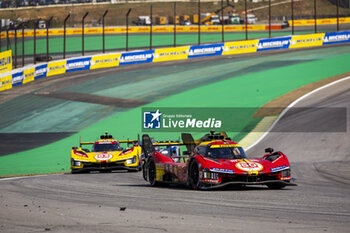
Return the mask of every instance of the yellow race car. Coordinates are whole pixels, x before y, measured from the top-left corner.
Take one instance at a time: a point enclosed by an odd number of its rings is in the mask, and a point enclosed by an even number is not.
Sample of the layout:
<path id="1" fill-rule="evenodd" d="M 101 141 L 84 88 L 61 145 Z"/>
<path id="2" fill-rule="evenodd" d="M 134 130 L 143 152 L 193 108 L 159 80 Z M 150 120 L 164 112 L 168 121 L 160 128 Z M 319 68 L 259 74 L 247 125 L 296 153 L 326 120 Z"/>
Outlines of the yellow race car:
<path id="1" fill-rule="evenodd" d="M 92 142 L 80 142 L 80 147 L 72 147 L 71 154 L 71 174 L 92 171 L 102 171 L 123 170 L 127 170 L 132 172 L 136 172 L 141 170 L 141 158 L 142 150 L 140 146 L 138 140 L 119 140 L 114 139 L 112 135 L 109 135 L 106 131 L 105 135 L 102 135 L 98 141 Z M 86 148 L 81 147 L 85 145 L 92 145 L 91 151 Z M 123 148 L 119 145 L 123 143 L 127 144 L 127 148 Z M 130 148 L 129 145 L 133 145 Z"/>

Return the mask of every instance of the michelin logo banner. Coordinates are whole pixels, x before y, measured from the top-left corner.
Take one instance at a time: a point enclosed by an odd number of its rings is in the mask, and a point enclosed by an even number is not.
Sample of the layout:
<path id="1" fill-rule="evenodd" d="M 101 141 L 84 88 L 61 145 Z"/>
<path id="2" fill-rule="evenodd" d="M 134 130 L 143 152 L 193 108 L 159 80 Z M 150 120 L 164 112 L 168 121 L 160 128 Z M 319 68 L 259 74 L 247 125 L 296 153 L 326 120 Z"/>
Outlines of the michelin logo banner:
<path id="1" fill-rule="evenodd" d="M 122 53 L 122 54 L 120 58 L 119 65 L 125 65 L 143 63 L 148 63 L 153 61 L 153 58 L 155 50 L 150 50 L 146 51 L 134 52 Z"/>
<path id="2" fill-rule="evenodd" d="M 4 52 L 0 52 L 0 73 L 2 73 L 7 72 L 12 70 L 12 51 L 10 50 Z"/>
<path id="3" fill-rule="evenodd" d="M 23 71 L 21 72 L 19 72 L 12 75 L 12 87 L 14 87 L 22 84 L 24 79 Z"/>
<path id="4" fill-rule="evenodd" d="M 290 44 L 291 38 L 292 37 L 282 37 L 282 38 L 264 39 L 259 40 L 258 47 L 257 45 L 257 49 L 258 53 L 260 51 L 272 50 L 277 49 L 288 49 Z"/>
<path id="5" fill-rule="evenodd" d="M 90 69 L 90 65 L 91 57 L 85 57 L 87 58 L 83 58 L 73 59 L 67 60 L 66 67 L 66 72 L 72 72 L 77 71 L 86 70 Z"/>
<path id="6" fill-rule="evenodd" d="M 302 35 L 292 36 L 292 37 L 289 48 L 298 48 L 307 47 L 322 46 L 324 37 L 324 33 L 320 33 L 318 34 Z"/>
<path id="7" fill-rule="evenodd" d="M 326 33 L 324 38 L 323 43 L 325 45 L 330 44 L 345 43 L 350 42 L 350 32 L 334 32 L 332 33 Z"/>
<path id="8" fill-rule="evenodd" d="M 188 58 L 192 58 L 209 56 L 213 56 L 222 55 L 223 49 L 225 44 L 223 43 L 219 43 L 221 44 L 205 45 L 191 46 L 188 53 Z"/>
<path id="9" fill-rule="evenodd" d="M 43 64 L 43 65 L 36 66 L 35 69 L 34 76 L 35 80 L 41 78 L 46 77 L 47 73 L 47 64 Z"/>

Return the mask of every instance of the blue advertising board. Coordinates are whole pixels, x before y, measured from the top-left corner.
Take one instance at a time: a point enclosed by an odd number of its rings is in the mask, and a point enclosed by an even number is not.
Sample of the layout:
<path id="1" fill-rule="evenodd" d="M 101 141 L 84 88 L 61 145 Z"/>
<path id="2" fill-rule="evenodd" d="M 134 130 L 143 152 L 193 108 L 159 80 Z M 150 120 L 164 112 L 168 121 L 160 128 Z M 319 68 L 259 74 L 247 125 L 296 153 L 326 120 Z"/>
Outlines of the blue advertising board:
<path id="1" fill-rule="evenodd" d="M 331 44 L 343 43 L 350 42 L 350 33 L 349 31 L 347 32 L 336 32 L 326 33 L 324 38 L 323 43 L 324 45 Z"/>
<path id="2" fill-rule="evenodd" d="M 143 63 L 148 63 L 153 61 L 154 54 L 155 50 L 150 50 L 146 51 L 132 52 L 122 53 L 120 58 L 119 65 L 125 65 Z"/>
<path id="3" fill-rule="evenodd" d="M 23 84 L 24 77 L 23 72 L 22 70 L 22 72 L 14 73 L 12 76 L 12 87 L 17 86 Z"/>
<path id="4" fill-rule="evenodd" d="M 72 59 L 67 60 L 66 67 L 66 72 L 72 72 L 77 71 L 86 70 L 90 69 L 91 57 L 86 57 L 82 58 Z"/>
<path id="5" fill-rule="evenodd" d="M 290 44 L 291 38 L 292 37 L 283 37 L 281 38 L 264 39 L 260 39 L 258 44 L 257 49 L 258 53 L 260 51 L 272 50 L 277 49 L 288 49 Z"/>
<path id="6" fill-rule="evenodd" d="M 44 65 L 40 65 L 35 67 L 34 78 L 35 80 L 41 78 L 46 77 L 47 73 L 47 64 L 42 64 Z"/>
<path id="7" fill-rule="evenodd" d="M 188 53 L 188 58 L 204 57 L 209 56 L 213 56 L 222 55 L 223 49 L 224 47 L 224 43 L 218 43 L 220 44 L 204 45 L 191 46 Z"/>

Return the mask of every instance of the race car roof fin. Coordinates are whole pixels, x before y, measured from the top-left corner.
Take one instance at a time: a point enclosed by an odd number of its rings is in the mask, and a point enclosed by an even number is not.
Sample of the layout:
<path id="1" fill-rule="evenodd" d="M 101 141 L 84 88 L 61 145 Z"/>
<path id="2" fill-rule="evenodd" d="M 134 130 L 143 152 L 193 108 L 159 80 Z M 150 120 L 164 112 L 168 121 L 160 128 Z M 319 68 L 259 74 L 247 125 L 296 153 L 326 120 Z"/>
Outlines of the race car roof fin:
<path id="1" fill-rule="evenodd" d="M 187 151 L 193 151 L 196 145 L 195 141 L 194 140 L 192 135 L 188 133 L 182 133 L 182 135 L 181 135 L 183 143 L 186 145 Z"/>
<path id="2" fill-rule="evenodd" d="M 154 147 L 151 139 L 148 134 L 144 134 L 142 137 L 142 147 L 144 154 L 145 152 L 145 154 L 147 158 L 150 154 L 151 153 L 155 151 L 155 147 Z"/>

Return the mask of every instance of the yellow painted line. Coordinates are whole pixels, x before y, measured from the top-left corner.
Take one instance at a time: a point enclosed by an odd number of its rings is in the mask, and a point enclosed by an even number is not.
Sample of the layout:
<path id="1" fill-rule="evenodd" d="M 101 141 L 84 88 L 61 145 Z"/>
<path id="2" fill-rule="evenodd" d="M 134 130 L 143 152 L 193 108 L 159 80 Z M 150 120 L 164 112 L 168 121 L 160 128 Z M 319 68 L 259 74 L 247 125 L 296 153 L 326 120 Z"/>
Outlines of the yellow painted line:
<path id="1" fill-rule="evenodd" d="M 252 145 L 255 142 L 259 140 L 272 125 L 278 117 L 279 116 L 269 116 L 265 117 L 256 125 L 254 129 L 243 138 L 238 144 L 239 144 L 245 149 Z"/>

